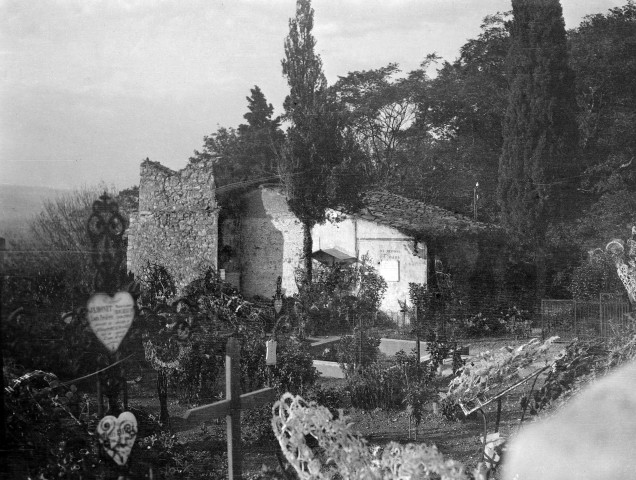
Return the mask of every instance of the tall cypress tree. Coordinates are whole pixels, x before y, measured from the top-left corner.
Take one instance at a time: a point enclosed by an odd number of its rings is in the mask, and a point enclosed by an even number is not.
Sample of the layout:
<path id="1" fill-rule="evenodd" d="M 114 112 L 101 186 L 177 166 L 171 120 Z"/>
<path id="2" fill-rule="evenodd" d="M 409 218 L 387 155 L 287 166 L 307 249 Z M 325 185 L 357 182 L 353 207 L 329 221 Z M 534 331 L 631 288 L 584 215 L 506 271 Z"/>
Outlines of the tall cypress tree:
<path id="1" fill-rule="evenodd" d="M 312 277 L 312 257 L 313 244 L 311 233 L 312 227 L 325 221 L 327 208 L 349 207 L 356 208 L 362 183 L 355 175 L 346 175 L 345 170 L 359 161 L 357 148 L 344 132 L 344 116 L 327 87 L 327 82 L 322 70 L 322 60 L 315 50 L 316 43 L 312 33 L 314 11 L 309 0 L 296 0 L 296 16 L 289 21 L 289 34 L 285 40 L 285 57 L 282 61 L 283 74 L 287 79 L 290 91 L 284 102 L 285 117 L 291 124 L 287 134 L 287 143 L 282 155 L 280 164 L 286 189 L 289 208 L 302 222 L 304 234 L 303 249 L 305 282 L 310 285 Z"/>
<path id="2" fill-rule="evenodd" d="M 574 75 L 568 66 L 565 27 L 559 0 L 512 0 L 513 12 L 510 49 L 507 58 L 507 71 L 510 87 L 508 105 L 503 124 L 503 146 L 499 166 L 498 196 L 502 223 L 531 255 L 536 264 L 536 293 L 539 298 L 544 295 L 546 275 L 546 231 L 552 220 L 558 217 L 572 197 L 578 171 L 575 154 L 577 139 L 575 116 Z"/>

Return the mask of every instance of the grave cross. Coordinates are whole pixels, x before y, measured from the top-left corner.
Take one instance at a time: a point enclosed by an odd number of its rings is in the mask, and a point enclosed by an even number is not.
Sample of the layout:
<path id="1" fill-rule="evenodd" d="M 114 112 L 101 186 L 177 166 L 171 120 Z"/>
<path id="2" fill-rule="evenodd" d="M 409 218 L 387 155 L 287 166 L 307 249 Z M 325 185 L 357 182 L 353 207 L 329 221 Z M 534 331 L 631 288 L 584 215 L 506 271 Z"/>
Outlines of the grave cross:
<path id="1" fill-rule="evenodd" d="M 182 417 L 189 421 L 195 421 L 226 416 L 227 428 L 228 476 L 229 480 L 238 480 L 242 479 L 241 466 L 242 460 L 240 426 L 240 413 L 242 409 L 247 409 L 275 401 L 275 392 L 273 388 L 265 388 L 244 394 L 240 394 L 240 345 L 236 338 L 230 338 L 227 343 L 225 364 L 226 374 L 226 398 L 220 401 L 188 410 Z"/>

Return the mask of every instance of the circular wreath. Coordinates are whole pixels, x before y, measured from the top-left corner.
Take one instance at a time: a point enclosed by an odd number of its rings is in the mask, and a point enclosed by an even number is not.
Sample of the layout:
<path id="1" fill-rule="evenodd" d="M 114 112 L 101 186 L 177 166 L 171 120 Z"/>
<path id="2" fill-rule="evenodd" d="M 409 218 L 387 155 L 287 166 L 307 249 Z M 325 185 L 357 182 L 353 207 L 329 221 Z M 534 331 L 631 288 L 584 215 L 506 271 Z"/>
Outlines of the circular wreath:
<path id="1" fill-rule="evenodd" d="M 177 350 L 175 354 L 174 349 L 163 347 L 157 347 L 147 334 L 142 341 L 146 359 L 155 370 L 182 371 L 184 368 L 185 361 L 190 355 L 192 351 L 192 343 L 187 343 L 177 342 Z M 172 349 L 172 359 L 168 352 Z"/>
<path id="2" fill-rule="evenodd" d="M 190 326 L 186 320 L 181 321 L 161 329 L 153 335 L 149 332 L 145 332 L 142 338 L 142 342 L 146 359 L 155 370 L 172 371 L 183 371 L 185 367 L 185 362 L 192 352 L 193 348 L 190 338 Z"/>

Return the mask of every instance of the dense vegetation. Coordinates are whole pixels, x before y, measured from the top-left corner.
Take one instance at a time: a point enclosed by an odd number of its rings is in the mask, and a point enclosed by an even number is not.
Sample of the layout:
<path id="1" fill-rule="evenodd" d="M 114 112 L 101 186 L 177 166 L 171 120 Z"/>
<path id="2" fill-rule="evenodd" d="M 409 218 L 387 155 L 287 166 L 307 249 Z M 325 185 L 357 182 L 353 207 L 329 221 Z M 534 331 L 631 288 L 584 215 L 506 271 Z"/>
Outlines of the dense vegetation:
<path id="1" fill-rule="evenodd" d="M 486 282 L 504 284 L 506 301 L 513 296 L 525 307 L 532 307 L 537 295 L 563 299 L 578 294 L 582 276 L 587 270 L 587 250 L 601 246 L 609 238 L 625 235 L 636 203 L 634 192 L 633 132 L 636 120 L 636 93 L 630 80 L 636 74 L 633 47 L 636 36 L 636 5 L 632 2 L 585 18 L 579 26 L 565 33 L 559 2 L 549 2 L 540 9 L 531 8 L 532 2 L 515 2 L 514 12 L 494 13 L 484 19 L 481 34 L 462 45 L 458 58 L 451 62 L 429 54 L 416 71 L 402 72 L 396 63 L 370 70 L 350 72 L 332 85 L 326 85 L 312 35 L 313 15 L 309 0 L 299 1 L 296 16 L 291 21 L 283 65 L 290 87 L 284 120 L 289 127 L 285 135 L 280 131 L 262 92 L 255 87 L 248 101 L 248 122 L 256 110 L 266 126 L 256 135 L 245 135 L 247 125 L 234 130 L 223 127 L 206 137 L 204 151 L 221 155 L 222 183 L 264 179 L 264 170 L 278 174 L 289 189 L 295 211 L 310 224 L 324 221 L 324 207 L 356 202 L 339 194 L 377 187 L 443 207 L 505 226 L 510 234 L 495 248 L 508 261 L 505 270 L 492 278 L 467 274 L 461 283 L 471 292 Z M 513 112 L 520 111 L 521 91 L 534 95 L 527 116 L 514 118 Z M 312 158 L 312 183 L 303 184 L 310 176 L 293 174 L 309 169 L 300 162 Z M 244 153 L 266 143 L 261 155 L 246 157 Z M 450 274 L 459 279 L 464 273 L 461 265 L 452 265 Z M 456 252 L 437 251 L 450 266 Z M 466 301 L 478 302 L 484 293 L 474 291 Z M 526 180 L 514 173 L 525 162 Z M 525 30 L 530 23 L 545 32 Z M 302 76 L 294 61 L 308 69 Z M 513 144 L 522 136 L 527 145 Z M 237 173 L 227 175 L 229 164 Z M 523 290 L 528 299 L 518 298 Z M 534 56 L 521 56 L 531 50 Z"/>
<path id="2" fill-rule="evenodd" d="M 290 205 L 305 225 L 305 253 L 311 252 L 311 226 L 323 221 L 328 207 L 355 206 L 363 189 L 380 188 L 503 225 L 506 233 L 499 242 L 483 241 L 478 247 L 507 264 L 499 276 L 470 275 L 451 250 L 438 250 L 443 258 L 427 291 L 413 290 L 413 300 L 432 323 L 452 321 L 453 333 L 469 336 L 500 335 L 528 336 L 529 324 L 523 296 L 549 295 L 596 299 L 600 292 L 623 292 L 612 262 L 600 254 L 587 259 L 587 251 L 628 230 L 636 205 L 634 149 L 636 120 L 636 6 L 633 2 L 587 18 L 576 29 L 565 33 L 559 2 L 513 1 L 513 12 L 486 17 L 480 35 L 464 44 L 456 61 L 446 62 L 430 54 L 419 69 L 402 75 L 397 64 L 349 74 L 328 86 L 315 47 L 311 1 L 299 0 L 286 42 L 283 71 L 290 88 L 283 119 L 273 118 L 273 108 L 257 85 L 251 90 L 245 124 L 211 133 L 190 161 L 216 157 L 220 192 L 278 178 L 288 190 Z M 533 341 L 523 346 L 484 353 L 467 366 L 455 355 L 451 378 L 441 378 L 436 368 L 453 352 L 454 344 L 433 332 L 417 331 L 428 340 L 430 361 L 420 366 L 415 352 L 401 353 L 389 361 L 378 354 L 378 338 L 368 329 L 387 285 L 365 262 L 353 266 L 312 269 L 309 255 L 299 276 L 300 294 L 286 300 L 279 318 L 270 306 L 248 301 L 210 272 L 190 285 L 178 299 L 173 281 L 161 265 L 149 265 L 140 279 L 126 278 L 125 265 L 120 265 L 121 285 L 137 298 L 138 315 L 120 350 L 121 356 L 134 355 L 136 367 L 156 371 L 159 419 L 137 410 L 142 429 L 129 474 L 144 476 L 152 467 L 160 478 L 215 478 L 225 475 L 223 454 L 219 452 L 205 472 L 191 466 L 201 459 L 165 432 L 169 393 L 188 405 L 214 399 L 222 390 L 223 339 L 232 334 L 242 346 L 241 382 L 244 389 L 257 389 L 270 382 L 278 391 L 304 395 L 336 410 L 346 405 L 365 410 L 405 410 L 418 426 L 425 403 L 431 403 L 443 386 L 442 412 L 453 419 L 459 415 L 458 407 L 481 401 L 518 380 L 526 367 L 552 354 L 553 368 L 522 400 L 521 411 L 537 414 L 564 400 L 583 383 L 634 357 L 634 331 L 621 331 L 608 347 L 574 341 L 556 359 L 549 346 Z M 94 281 L 85 221 L 99 192 L 91 189 L 48 203 L 33 224 L 28 237 L 9 244 L 2 277 L 4 381 L 12 387 L 5 397 L 9 442 L 30 448 L 20 451 L 11 473 L 23 478 L 106 478 L 116 473 L 98 452 L 91 437 L 95 425 L 94 384 L 64 384 L 108 366 L 114 360 L 96 340 L 87 323 L 84 306 Z M 327 391 L 315 386 L 317 376 L 302 335 L 329 332 L 345 334 L 336 355 L 346 374 L 343 388 Z M 271 439 L 267 409 L 248 418 L 253 435 Z M 279 339 L 279 363 L 269 370 L 264 363 L 266 341 L 271 335 Z M 125 216 L 135 209 L 135 188 L 115 195 Z M 105 388 L 111 413 L 119 408 L 121 385 L 115 382 Z M 435 451 L 422 449 L 440 470 L 451 467 Z M 25 379 L 21 375 L 37 369 L 47 372 Z M 369 452 L 360 448 L 361 459 L 373 463 Z M 323 415 L 314 425 L 331 428 Z M 307 411 L 300 424 L 320 414 Z M 352 439 L 342 421 L 337 431 Z M 484 291 L 499 292 L 497 300 L 485 296 Z"/>

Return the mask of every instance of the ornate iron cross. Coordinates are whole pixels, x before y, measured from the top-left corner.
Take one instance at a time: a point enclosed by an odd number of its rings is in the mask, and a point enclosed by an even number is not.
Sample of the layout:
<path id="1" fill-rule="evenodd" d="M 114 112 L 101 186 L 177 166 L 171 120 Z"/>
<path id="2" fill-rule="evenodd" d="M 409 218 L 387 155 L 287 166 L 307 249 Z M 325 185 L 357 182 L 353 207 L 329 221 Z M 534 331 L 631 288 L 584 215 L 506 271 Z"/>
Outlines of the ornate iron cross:
<path id="1" fill-rule="evenodd" d="M 92 213 L 88 220 L 87 225 L 88 236 L 92 246 L 91 258 L 96 270 L 94 281 L 94 290 L 114 294 L 119 286 L 120 279 L 119 270 L 124 259 L 124 244 L 123 235 L 127 226 L 126 221 L 120 213 L 118 204 L 105 192 L 93 203 Z"/>

